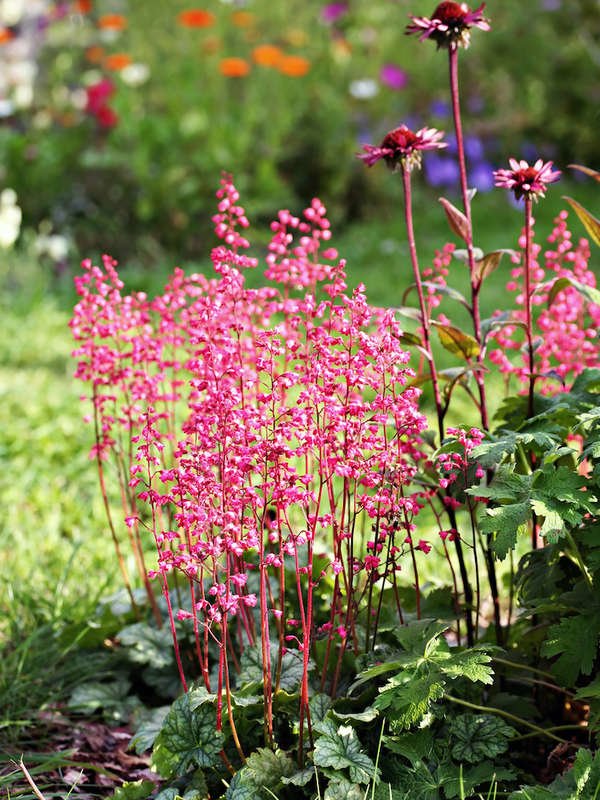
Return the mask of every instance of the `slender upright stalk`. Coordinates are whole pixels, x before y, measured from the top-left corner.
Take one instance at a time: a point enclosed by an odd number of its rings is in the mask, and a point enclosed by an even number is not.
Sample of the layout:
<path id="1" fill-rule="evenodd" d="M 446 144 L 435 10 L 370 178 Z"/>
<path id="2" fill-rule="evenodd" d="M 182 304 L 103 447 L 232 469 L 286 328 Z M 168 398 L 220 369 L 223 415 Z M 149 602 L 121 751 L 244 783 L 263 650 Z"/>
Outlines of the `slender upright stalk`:
<path id="1" fill-rule="evenodd" d="M 532 290 L 531 279 L 532 257 L 532 198 L 527 194 L 524 198 L 525 208 L 525 239 L 524 274 L 524 298 L 526 318 L 526 326 L 528 369 L 528 393 L 527 416 L 532 417 L 534 413 L 534 386 L 535 382 L 534 369 L 534 354 L 532 324 Z"/>
<path id="2" fill-rule="evenodd" d="M 412 209 L 412 199 L 410 169 L 405 164 L 401 167 L 404 195 L 404 206 L 405 220 L 410 256 L 419 303 L 423 335 L 423 341 L 429 367 L 436 410 L 440 445 L 444 437 L 444 409 L 442 403 L 437 373 L 431 348 L 430 335 L 431 323 L 424 295 L 415 242 Z"/>
<path id="3" fill-rule="evenodd" d="M 475 275 L 475 263 L 473 243 L 473 233 L 471 207 L 468 185 L 461 116 L 458 75 L 458 48 L 456 44 L 449 47 L 449 67 L 451 98 L 458 155 L 461 191 L 464 212 L 467 223 L 466 241 L 471 288 L 472 292 L 471 313 L 475 338 L 480 346 L 482 342 L 481 323 L 479 300 L 480 282 Z M 485 430 L 489 430 L 489 424 L 484 377 L 480 370 L 475 370 L 474 375 L 478 388 L 480 399 L 480 409 L 482 425 Z M 477 356 L 478 363 L 481 363 L 481 355 Z"/>

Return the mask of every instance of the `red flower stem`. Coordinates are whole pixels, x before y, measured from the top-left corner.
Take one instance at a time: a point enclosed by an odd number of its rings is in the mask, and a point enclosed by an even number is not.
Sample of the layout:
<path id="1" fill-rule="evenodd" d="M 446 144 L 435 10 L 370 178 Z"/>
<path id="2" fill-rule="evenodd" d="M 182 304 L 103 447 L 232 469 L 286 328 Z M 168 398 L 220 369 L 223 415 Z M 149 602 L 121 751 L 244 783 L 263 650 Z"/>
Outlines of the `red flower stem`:
<path id="1" fill-rule="evenodd" d="M 414 232 L 412 208 L 412 200 L 410 171 L 403 165 L 402 173 L 404 196 L 404 204 L 405 220 L 410 256 L 420 308 L 424 347 L 426 352 L 432 384 L 437 417 L 440 445 L 444 437 L 444 414 L 436 368 L 430 342 L 430 319 L 424 295 L 421 276 L 418 261 Z"/>
<path id="2" fill-rule="evenodd" d="M 455 44 L 449 47 L 449 64 L 451 96 L 459 165 L 461 190 L 464 212 L 467 222 L 466 240 L 472 297 L 471 312 L 475 339 L 481 347 L 482 340 L 479 301 L 479 294 L 481 283 L 476 277 L 473 244 L 473 233 L 471 209 L 468 186 L 460 106 L 458 71 L 458 48 Z M 489 424 L 484 378 L 481 370 L 474 370 L 474 376 L 478 387 L 480 399 L 480 411 L 483 430 L 489 430 Z M 481 351 L 477 357 L 477 363 L 481 364 Z"/>
<path id="3" fill-rule="evenodd" d="M 532 299 L 531 276 L 532 254 L 532 198 L 526 194 L 525 199 L 525 253 L 524 274 L 525 294 L 526 328 L 529 379 L 528 392 L 527 416 L 532 417 L 534 413 L 534 385 L 535 381 L 534 372 L 534 353 L 532 327 Z"/>

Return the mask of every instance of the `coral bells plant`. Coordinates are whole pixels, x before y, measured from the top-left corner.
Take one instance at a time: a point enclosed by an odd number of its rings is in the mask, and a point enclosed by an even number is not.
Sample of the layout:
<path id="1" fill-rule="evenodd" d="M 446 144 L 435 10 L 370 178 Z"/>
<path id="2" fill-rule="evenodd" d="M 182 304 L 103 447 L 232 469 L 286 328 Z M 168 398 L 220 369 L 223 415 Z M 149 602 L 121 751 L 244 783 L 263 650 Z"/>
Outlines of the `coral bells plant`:
<path id="1" fill-rule="evenodd" d="M 573 240 L 566 210 L 557 217 L 545 250 L 534 241 L 532 206 L 561 175 L 551 162 L 511 160 L 494 178 L 523 204 L 525 223 L 516 247 L 484 253 L 475 244 L 458 94 L 457 53 L 468 46 L 471 28 L 491 29 L 482 9 L 442 2 L 431 18 L 413 17 L 407 30 L 448 50 L 463 209 L 439 198 L 456 242 L 441 244 L 430 267 L 419 262 L 412 205 L 412 183 L 427 152 L 445 147 L 442 131 L 400 125 L 358 155 L 370 167 L 382 160 L 401 184 L 412 281 L 397 308 L 374 308 L 363 285 L 348 291 L 345 262 L 334 247 L 326 207 L 315 197 L 299 216 L 284 208 L 272 223 L 263 266 L 265 286 L 249 289 L 245 274 L 261 262 L 250 254 L 250 225 L 231 176 L 223 175 L 217 197 L 212 277 L 175 270 L 161 295 L 125 294 L 113 258 L 83 263 L 72 325 L 78 378 L 86 384 L 95 438 L 92 451 L 120 568 L 140 625 L 165 626 L 184 693 L 161 719 L 143 723 L 137 737 L 141 749 L 153 745 L 153 761 L 173 792 L 238 800 L 281 792 L 281 797 L 433 797 L 451 800 L 503 780 L 507 794 L 521 767 L 531 773 L 525 751 L 508 743 L 535 737 L 536 747 L 584 745 L 600 732 L 597 673 L 600 638 L 600 487 L 599 344 L 600 302 L 587 239 Z M 480 296 L 492 272 L 509 263 L 508 307 L 481 319 Z M 470 298 L 450 286 L 456 260 L 468 266 Z M 430 388 L 435 409 L 432 430 L 420 407 L 422 386 Z M 454 301 L 468 312 L 470 331 L 463 331 L 451 318 Z M 148 599 L 142 603 L 129 575 L 135 567 Z M 491 409 L 487 397 L 499 392 L 504 375 L 506 396 Z M 468 404 L 454 411 L 461 391 Z M 544 691 L 560 699 L 548 704 Z"/>

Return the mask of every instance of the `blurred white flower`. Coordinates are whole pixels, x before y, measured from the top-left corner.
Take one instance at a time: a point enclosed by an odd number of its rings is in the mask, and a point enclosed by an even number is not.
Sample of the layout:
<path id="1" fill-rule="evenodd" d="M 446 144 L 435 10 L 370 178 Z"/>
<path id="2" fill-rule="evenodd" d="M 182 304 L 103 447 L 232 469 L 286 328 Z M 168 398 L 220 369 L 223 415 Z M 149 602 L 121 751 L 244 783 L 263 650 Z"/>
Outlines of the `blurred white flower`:
<path id="1" fill-rule="evenodd" d="M 17 196 L 13 189 L 7 188 L 0 193 L 0 247 L 4 249 L 10 248 L 15 242 L 19 235 L 22 219 L 22 213 L 20 208 L 17 204 Z"/>
<path id="2" fill-rule="evenodd" d="M 17 25 L 21 20 L 25 12 L 26 0 L 0 0 L 0 22 L 7 26 Z"/>
<path id="3" fill-rule="evenodd" d="M 67 257 L 69 252 L 70 246 L 69 240 L 65 236 L 58 234 L 39 234 L 35 243 L 35 250 L 38 256 L 48 256 L 53 262 L 58 263 L 64 261 Z"/>
<path id="4" fill-rule="evenodd" d="M 363 100 L 371 99 L 377 95 L 379 91 L 378 83 L 374 79 L 365 78 L 363 79 L 359 79 L 351 82 L 349 89 L 350 94 L 356 99 Z"/>
<path id="5" fill-rule="evenodd" d="M 6 98 L 0 98 L 0 118 L 7 117 L 11 116 L 14 112 L 15 108 L 14 103 L 10 99 Z"/>
<path id="6" fill-rule="evenodd" d="M 150 75 L 150 70 L 147 65 L 140 63 L 134 63 L 127 66 L 120 72 L 120 76 L 127 85 L 134 87 L 141 85 L 147 81 Z"/>

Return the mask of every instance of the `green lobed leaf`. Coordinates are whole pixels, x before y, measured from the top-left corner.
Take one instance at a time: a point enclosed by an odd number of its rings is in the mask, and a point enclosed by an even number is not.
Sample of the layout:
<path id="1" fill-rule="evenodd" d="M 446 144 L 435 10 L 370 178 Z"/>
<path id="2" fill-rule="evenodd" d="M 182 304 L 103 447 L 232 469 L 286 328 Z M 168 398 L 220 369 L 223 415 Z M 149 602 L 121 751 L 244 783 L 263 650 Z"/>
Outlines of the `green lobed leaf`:
<path id="1" fill-rule="evenodd" d="M 463 677 L 473 682 L 478 682 L 490 685 L 493 683 L 493 670 L 491 666 L 492 658 L 488 653 L 481 649 L 472 648 L 467 650 L 452 653 L 451 659 L 448 663 L 440 665 L 440 669 L 443 674 L 452 678 L 458 678 Z"/>
<path id="2" fill-rule="evenodd" d="M 369 756 L 362 751 L 360 742 L 352 726 L 345 725 L 339 727 L 336 732 L 320 736 L 316 742 L 313 757 L 314 765 L 324 767 L 331 767 L 337 770 L 343 770 L 348 769 L 350 779 L 353 783 L 368 784 L 375 774 L 375 767 Z"/>
<path id="3" fill-rule="evenodd" d="M 557 660 L 552 664 L 552 671 L 563 685 L 571 686 L 575 684 L 580 673 L 584 675 L 591 675 L 597 654 L 597 650 L 600 639 L 600 612 L 565 617 L 549 628 L 547 637 L 542 646 L 542 655 L 552 658 L 558 656 Z"/>
<path id="4" fill-rule="evenodd" d="M 445 688 L 445 682 L 436 669 L 425 675 L 410 675 L 404 674 L 390 679 L 380 692 L 374 703 L 375 708 L 384 710 L 385 716 L 393 721 L 394 731 L 401 731 L 421 722 L 433 704 L 444 696 Z"/>
<path id="5" fill-rule="evenodd" d="M 173 664 L 173 644 L 171 634 L 167 627 L 160 629 L 146 623 L 141 622 L 125 627 L 119 632 L 118 639 L 121 645 L 127 649 L 127 656 L 135 664 L 148 664 L 157 669 L 169 667 Z"/>
<path id="6" fill-rule="evenodd" d="M 510 550 L 515 547 L 518 535 L 523 533 L 527 530 L 526 525 L 531 516 L 530 502 L 526 501 L 486 509 L 485 514 L 477 520 L 482 533 L 494 534 L 493 549 L 498 558 L 504 559 Z"/>
<path id="7" fill-rule="evenodd" d="M 499 755 L 507 751 L 510 738 L 517 734 L 516 730 L 497 717 L 489 714 L 469 714 L 465 713 L 452 720 L 450 727 L 450 739 L 452 743 L 451 754 L 456 761 L 461 762 L 478 763 L 486 759 L 493 760 Z"/>
<path id="8" fill-rule="evenodd" d="M 156 788 L 154 782 L 147 780 L 138 780 L 136 781 L 127 781 L 123 783 L 121 787 L 117 788 L 111 798 L 111 800 L 145 800 Z"/>
<path id="9" fill-rule="evenodd" d="M 327 787 L 324 794 L 324 800 L 364 800 L 364 790 L 358 785 L 345 780 L 331 781 Z"/>
<path id="10" fill-rule="evenodd" d="M 139 755 L 152 748 L 159 733 L 170 710 L 170 706 L 164 706 L 152 710 L 147 714 L 139 725 L 130 742 L 130 747 L 134 748 L 135 752 Z"/>
<path id="11" fill-rule="evenodd" d="M 222 731 L 216 731 L 216 709 L 210 704 L 206 703 L 195 709 L 190 708 L 190 694 L 185 694 L 174 702 L 154 743 L 153 760 L 163 777 L 171 777 L 184 774 L 191 769 L 197 767 L 210 767 L 219 763 L 219 754 L 223 746 L 224 738 Z"/>

